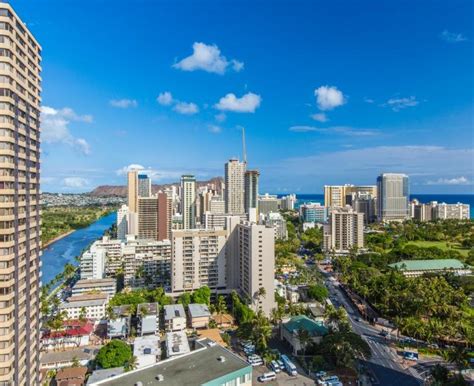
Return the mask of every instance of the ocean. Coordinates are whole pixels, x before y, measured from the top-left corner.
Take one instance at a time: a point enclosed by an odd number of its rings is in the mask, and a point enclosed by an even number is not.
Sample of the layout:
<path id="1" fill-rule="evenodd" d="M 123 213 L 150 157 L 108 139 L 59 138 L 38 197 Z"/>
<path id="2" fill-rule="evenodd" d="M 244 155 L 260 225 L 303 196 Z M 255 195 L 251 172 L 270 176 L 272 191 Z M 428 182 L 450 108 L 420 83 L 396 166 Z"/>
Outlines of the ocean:
<path id="1" fill-rule="evenodd" d="M 459 202 L 470 205 L 470 218 L 474 220 L 474 195 L 468 194 L 412 194 L 409 199 L 416 199 L 422 203 L 427 203 L 433 201 L 449 203 L 450 204 Z M 324 203 L 324 194 L 297 194 L 297 207 L 303 203 L 308 202 L 318 202 L 322 204 Z M 279 194 L 278 197 L 284 196 L 283 194 Z"/>

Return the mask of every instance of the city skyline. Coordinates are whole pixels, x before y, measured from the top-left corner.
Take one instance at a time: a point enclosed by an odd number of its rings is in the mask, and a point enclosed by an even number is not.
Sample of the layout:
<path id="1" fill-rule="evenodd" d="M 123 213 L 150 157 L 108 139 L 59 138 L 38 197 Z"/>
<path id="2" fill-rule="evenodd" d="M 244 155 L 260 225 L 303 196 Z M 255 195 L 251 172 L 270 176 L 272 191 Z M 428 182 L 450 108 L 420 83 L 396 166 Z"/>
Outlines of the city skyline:
<path id="1" fill-rule="evenodd" d="M 144 7 L 123 7 L 124 2 L 115 2 L 113 7 L 100 7 L 91 12 L 79 5 L 50 0 L 42 7 L 20 0 L 12 4 L 42 44 L 46 54 L 43 61 L 43 155 L 42 190 L 62 192 L 90 191 L 98 185 L 122 183 L 126 166 L 138 164 L 149 170 L 154 183 L 177 182 L 182 174 L 194 174 L 198 180 L 223 175 L 223 163 L 234 156 L 242 159 L 240 140 L 241 127 L 246 127 L 249 167 L 261 170 L 260 192 L 321 193 L 325 184 L 373 184 L 380 173 L 394 172 L 409 174 L 412 193 L 473 193 L 472 100 L 472 22 L 469 1 L 456 1 L 457 5 L 427 2 L 368 3 L 369 13 L 360 13 L 358 4 L 339 2 L 323 5 L 301 1 L 296 8 L 274 3 L 271 18 L 266 18 L 265 3 L 225 3 L 213 8 L 213 1 L 180 7 L 171 3 L 146 3 Z M 94 39 L 87 38 L 93 29 Z"/>

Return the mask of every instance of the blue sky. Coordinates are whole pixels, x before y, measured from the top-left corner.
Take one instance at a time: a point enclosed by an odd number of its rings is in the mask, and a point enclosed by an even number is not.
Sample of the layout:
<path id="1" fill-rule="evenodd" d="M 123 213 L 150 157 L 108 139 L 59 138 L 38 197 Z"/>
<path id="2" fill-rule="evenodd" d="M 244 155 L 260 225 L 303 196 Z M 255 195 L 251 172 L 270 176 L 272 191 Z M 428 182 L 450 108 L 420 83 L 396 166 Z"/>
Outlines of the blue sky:
<path id="1" fill-rule="evenodd" d="M 232 156 L 241 157 L 241 126 L 246 128 L 249 165 L 261 170 L 261 192 L 321 193 L 323 184 L 373 183 L 380 172 L 405 172 L 410 175 L 412 193 L 473 193 L 474 170 L 473 131 L 473 6 L 470 0 L 428 1 L 134 1 L 96 1 L 89 7 L 83 1 L 19 0 L 11 2 L 17 12 L 28 25 L 43 47 L 43 191 L 88 191 L 100 184 L 124 184 L 124 173 L 129 165 L 141 165 L 148 170 L 156 183 L 176 181 L 182 173 L 195 173 L 199 179 L 222 175 L 225 161 Z"/>

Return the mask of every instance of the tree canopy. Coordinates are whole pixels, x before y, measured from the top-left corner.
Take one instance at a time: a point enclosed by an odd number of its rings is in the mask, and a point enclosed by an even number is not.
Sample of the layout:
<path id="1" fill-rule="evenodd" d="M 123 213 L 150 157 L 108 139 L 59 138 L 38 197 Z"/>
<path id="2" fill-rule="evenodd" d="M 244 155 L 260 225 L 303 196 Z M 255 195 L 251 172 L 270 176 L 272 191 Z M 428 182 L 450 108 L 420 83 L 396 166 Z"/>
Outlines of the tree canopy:
<path id="1" fill-rule="evenodd" d="M 130 346 L 126 343 L 122 341 L 118 340 L 112 340 L 100 349 L 96 357 L 96 361 L 99 366 L 104 369 L 116 367 L 122 367 L 129 363 L 132 357 L 132 351 Z"/>

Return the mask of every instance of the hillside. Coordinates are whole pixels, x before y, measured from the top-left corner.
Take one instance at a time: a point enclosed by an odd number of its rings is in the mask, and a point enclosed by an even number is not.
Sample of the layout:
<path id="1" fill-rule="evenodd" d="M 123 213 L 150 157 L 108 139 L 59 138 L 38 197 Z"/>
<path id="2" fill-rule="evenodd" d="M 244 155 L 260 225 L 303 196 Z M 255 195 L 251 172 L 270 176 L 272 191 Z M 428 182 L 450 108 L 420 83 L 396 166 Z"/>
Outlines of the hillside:
<path id="1" fill-rule="evenodd" d="M 103 185 L 99 186 L 89 193 L 90 195 L 96 197 L 119 196 L 126 197 L 127 193 L 127 187 L 118 185 Z M 205 181 L 197 181 L 197 187 L 208 185 L 206 184 L 215 184 L 218 190 L 220 190 L 222 185 L 223 179 L 220 177 L 214 177 L 209 180 Z M 157 193 L 158 191 L 173 185 L 177 186 L 181 183 L 177 182 L 176 183 L 164 184 L 160 185 L 152 184 L 152 192 Z"/>

